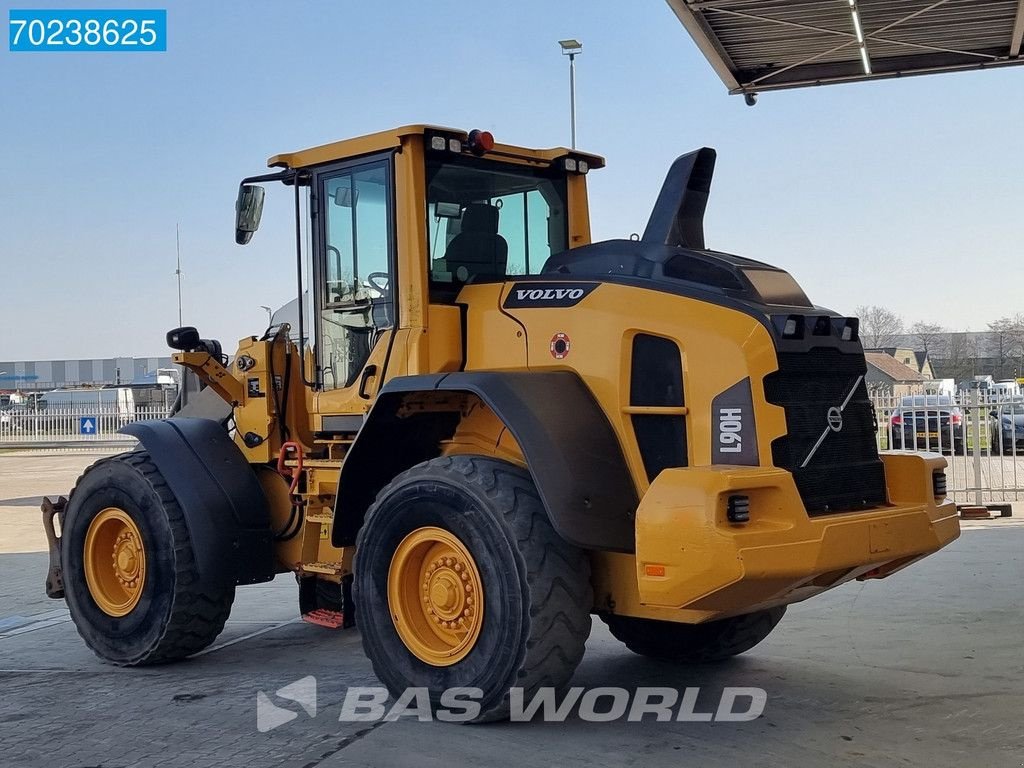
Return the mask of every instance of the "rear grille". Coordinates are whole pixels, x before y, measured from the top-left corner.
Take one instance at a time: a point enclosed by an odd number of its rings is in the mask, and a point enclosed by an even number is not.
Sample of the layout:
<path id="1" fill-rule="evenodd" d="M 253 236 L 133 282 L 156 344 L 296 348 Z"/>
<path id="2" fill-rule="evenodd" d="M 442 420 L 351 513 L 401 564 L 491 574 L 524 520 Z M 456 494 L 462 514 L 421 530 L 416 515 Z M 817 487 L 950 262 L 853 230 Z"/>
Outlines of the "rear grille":
<path id="1" fill-rule="evenodd" d="M 828 427 L 830 409 L 840 407 L 859 378 L 867 372 L 863 355 L 827 348 L 814 348 L 804 351 L 778 354 L 780 370 L 765 377 L 765 393 L 768 401 L 785 409 L 788 434 L 772 443 L 774 465 L 793 472 L 796 485 L 809 514 L 819 514 L 876 507 L 887 502 L 884 468 L 877 452 L 872 411 L 866 385 L 862 378 L 842 414 L 842 428 L 836 432 L 830 430 L 805 468 L 801 466 Z"/>
<path id="2" fill-rule="evenodd" d="M 685 405 L 680 352 L 676 343 L 670 339 L 644 334 L 634 336 L 632 350 L 630 395 L 630 405 L 642 407 L 681 407 Z M 672 467 L 682 467 L 688 465 L 685 417 L 672 415 L 632 414 L 631 421 L 648 480 L 653 481 L 662 470 Z"/>

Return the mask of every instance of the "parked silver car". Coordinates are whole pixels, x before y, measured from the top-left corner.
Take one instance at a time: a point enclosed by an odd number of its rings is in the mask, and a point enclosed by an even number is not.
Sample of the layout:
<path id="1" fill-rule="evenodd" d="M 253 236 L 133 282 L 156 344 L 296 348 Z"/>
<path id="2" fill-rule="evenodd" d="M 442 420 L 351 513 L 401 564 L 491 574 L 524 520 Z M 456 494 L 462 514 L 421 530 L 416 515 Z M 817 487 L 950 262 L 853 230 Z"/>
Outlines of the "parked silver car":
<path id="1" fill-rule="evenodd" d="M 991 452 L 995 454 L 1011 454 L 1024 456 L 1024 402 L 1015 402 L 1002 404 L 990 412 L 990 440 Z"/>

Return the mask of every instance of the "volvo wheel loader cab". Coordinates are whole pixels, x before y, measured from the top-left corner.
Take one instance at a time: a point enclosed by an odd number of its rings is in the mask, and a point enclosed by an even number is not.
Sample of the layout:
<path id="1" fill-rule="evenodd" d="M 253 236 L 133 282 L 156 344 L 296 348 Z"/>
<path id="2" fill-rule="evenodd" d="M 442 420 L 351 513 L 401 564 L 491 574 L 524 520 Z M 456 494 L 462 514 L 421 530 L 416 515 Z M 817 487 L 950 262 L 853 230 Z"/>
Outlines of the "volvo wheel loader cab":
<path id="1" fill-rule="evenodd" d="M 316 624 L 358 626 L 375 671 L 393 692 L 425 686 L 435 701 L 451 686 L 476 690 L 482 721 L 507 715 L 511 690 L 565 685 L 582 655 L 593 614 L 636 653 L 686 662 L 714 661 L 749 650 L 773 629 L 789 605 L 853 579 L 883 578 L 944 546 L 959 534 L 954 505 L 946 499 L 942 457 L 876 451 L 857 321 L 812 304 L 785 270 L 706 248 L 702 223 L 716 154 L 705 148 L 673 163 L 641 239 L 591 243 L 585 180 L 604 160 L 567 149 L 535 150 L 498 143 L 486 132 L 412 126 L 270 158 L 274 172 L 242 180 L 237 201 L 236 241 L 244 244 L 256 233 L 264 204 L 287 205 L 295 215 L 297 284 L 294 318 L 241 341 L 233 357 L 189 327 L 167 334 L 177 360 L 205 385 L 172 420 L 129 425 L 140 446 L 88 469 L 68 498 L 43 506 L 52 548 L 48 593 L 65 597 L 80 633 L 101 657 L 127 666 L 182 658 L 210 643 L 224 624 L 236 586 L 295 572 L 301 613 Z"/>

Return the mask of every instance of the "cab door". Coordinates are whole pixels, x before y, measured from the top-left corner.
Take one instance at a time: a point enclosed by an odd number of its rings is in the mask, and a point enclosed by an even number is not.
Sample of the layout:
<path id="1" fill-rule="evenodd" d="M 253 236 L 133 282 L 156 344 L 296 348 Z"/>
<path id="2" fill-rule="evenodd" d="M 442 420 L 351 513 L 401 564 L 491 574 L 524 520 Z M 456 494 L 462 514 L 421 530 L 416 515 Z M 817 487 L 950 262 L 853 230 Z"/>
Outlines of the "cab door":
<path id="1" fill-rule="evenodd" d="M 367 410 L 386 371 L 389 347 L 397 322 L 393 177 L 392 154 L 385 154 L 319 169 L 314 177 L 314 248 L 313 288 L 316 337 L 315 351 L 317 396 L 315 411 L 321 415 L 320 431 L 356 431 L 357 421 L 329 418 L 331 414 L 362 414 Z"/>

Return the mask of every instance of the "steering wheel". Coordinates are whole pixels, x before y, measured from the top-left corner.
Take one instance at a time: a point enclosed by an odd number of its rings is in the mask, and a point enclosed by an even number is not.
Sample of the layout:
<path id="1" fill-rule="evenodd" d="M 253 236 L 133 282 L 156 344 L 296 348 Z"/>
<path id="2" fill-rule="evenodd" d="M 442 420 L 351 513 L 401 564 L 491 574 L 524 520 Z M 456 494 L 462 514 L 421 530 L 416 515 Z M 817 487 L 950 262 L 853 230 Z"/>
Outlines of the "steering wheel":
<path id="1" fill-rule="evenodd" d="M 383 297 L 387 297 L 389 293 L 390 277 L 389 273 L 383 272 L 372 272 L 367 274 L 365 280 L 372 288 L 380 292 Z"/>

